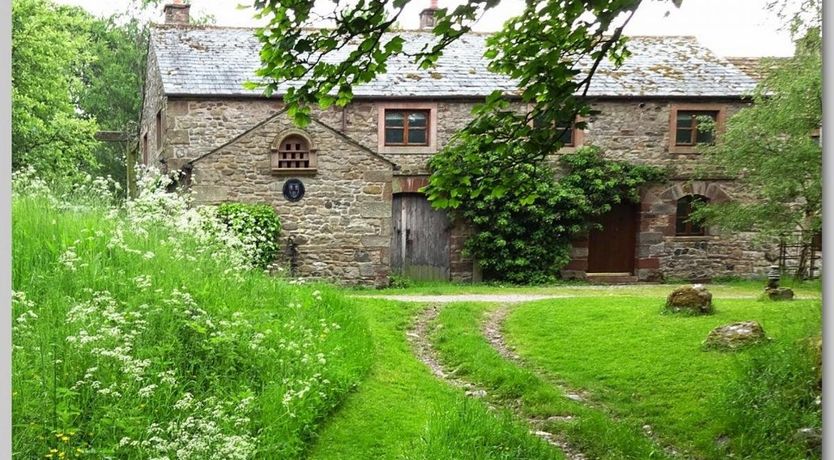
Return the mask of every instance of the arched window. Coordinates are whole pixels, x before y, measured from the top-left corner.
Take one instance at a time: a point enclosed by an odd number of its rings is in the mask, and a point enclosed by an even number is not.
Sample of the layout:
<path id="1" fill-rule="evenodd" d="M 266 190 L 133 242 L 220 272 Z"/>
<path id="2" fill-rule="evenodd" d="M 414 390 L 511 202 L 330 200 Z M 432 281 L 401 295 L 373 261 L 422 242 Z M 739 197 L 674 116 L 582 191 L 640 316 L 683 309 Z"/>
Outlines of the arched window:
<path id="1" fill-rule="evenodd" d="M 704 226 L 699 222 L 691 221 L 690 219 L 693 209 L 701 204 L 708 203 L 710 199 L 701 195 L 688 195 L 680 198 L 677 202 L 676 225 L 676 235 L 683 236 L 701 236 L 706 234 Z"/>
<path id="2" fill-rule="evenodd" d="M 315 171 L 316 167 L 316 163 L 315 150 L 311 148 L 310 142 L 306 137 L 299 134 L 290 134 L 281 138 L 279 142 L 273 144 L 272 151 L 271 167 L 273 172 L 279 172 L 288 171 L 292 172 Z"/>

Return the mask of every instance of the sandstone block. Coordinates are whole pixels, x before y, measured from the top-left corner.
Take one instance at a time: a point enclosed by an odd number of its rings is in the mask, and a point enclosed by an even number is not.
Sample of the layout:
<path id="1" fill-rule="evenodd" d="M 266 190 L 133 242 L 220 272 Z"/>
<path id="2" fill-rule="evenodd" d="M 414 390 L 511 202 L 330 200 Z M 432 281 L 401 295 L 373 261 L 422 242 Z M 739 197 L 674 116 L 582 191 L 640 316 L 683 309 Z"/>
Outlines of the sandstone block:
<path id="1" fill-rule="evenodd" d="M 768 299 L 776 301 L 789 300 L 794 300 L 794 292 L 789 288 L 778 288 L 765 288 L 765 294 Z"/>
<path id="2" fill-rule="evenodd" d="M 666 309 L 672 312 L 684 312 L 694 314 L 713 314 L 712 299 L 712 294 L 705 288 L 701 285 L 693 285 L 691 286 L 683 286 L 678 288 L 671 292 L 667 298 Z"/>
<path id="3" fill-rule="evenodd" d="M 363 202 L 358 204 L 359 214 L 363 217 L 387 217 L 391 215 L 391 204 L 384 202 Z"/>
<path id="4" fill-rule="evenodd" d="M 708 335 L 703 344 L 705 348 L 731 351 L 768 340 L 760 323 L 756 321 L 743 321 L 720 326 L 713 329 Z"/>

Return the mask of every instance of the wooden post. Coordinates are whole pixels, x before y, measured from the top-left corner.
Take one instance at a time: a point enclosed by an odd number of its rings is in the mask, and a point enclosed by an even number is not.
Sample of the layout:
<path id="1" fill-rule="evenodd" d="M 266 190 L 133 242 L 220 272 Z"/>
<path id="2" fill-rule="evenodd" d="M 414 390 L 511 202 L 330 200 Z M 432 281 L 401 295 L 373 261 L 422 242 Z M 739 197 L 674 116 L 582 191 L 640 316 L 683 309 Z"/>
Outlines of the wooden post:
<path id="1" fill-rule="evenodd" d="M 136 179 L 136 148 L 131 142 L 126 145 L 126 164 L 127 172 L 126 170 L 127 194 L 128 198 L 135 198 L 137 194 Z"/>
<path id="2" fill-rule="evenodd" d="M 132 198 L 136 196 L 136 180 L 135 175 L 136 151 L 138 148 L 138 141 L 134 143 L 130 134 L 126 132 L 116 131 L 100 131 L 95 134 L 95 138 L 100 141 L 114 143 L 123 143 L 125 150 L 126 170 L 126 185 L 128 197 Z"/>

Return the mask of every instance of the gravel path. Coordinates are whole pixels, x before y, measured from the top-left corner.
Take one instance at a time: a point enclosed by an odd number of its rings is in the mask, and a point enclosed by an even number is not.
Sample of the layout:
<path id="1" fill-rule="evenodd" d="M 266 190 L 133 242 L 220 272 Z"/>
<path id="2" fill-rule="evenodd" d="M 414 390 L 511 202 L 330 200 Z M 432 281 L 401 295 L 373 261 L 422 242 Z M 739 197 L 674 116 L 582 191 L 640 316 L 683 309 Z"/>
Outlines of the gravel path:
<path id="1" fill-rule="evenodd" d="M 361 297 L 408 302 L 419 302 L 424 303 L 439 304 L 461 302 L 479 302 L 502 303 L 517 303 L 556 298 L 568 298 L 575 297 L 570 295 L 524 294 L 451 294 L 449 295 L 380 295 L 358 296 Z"/>
<path id="2" fill-rule="evenodd" d="M 554 294 L 522 294 L 445 294 L 437 295 L 403 294 L 365 295 L 357 295 L 352 297 L 361 298 L 382 299 L 395 301 L 434 304 L 441 304 L 461 302 L 483 302 L 507 304 L 520 303 L 549 299 L 574 298 L 588 298 L 588 295 Z M 714 300 L 722 300 L 727 299 L 734 300 L 745 299 L 756 300 L 758 296 L 728 295 L 713 295 Z M 796 296 L 796 300 L 808 300 L 819 299 L 819 297 L 807 296 Z"/>
<path id="3" fill-rule="evenodd" d="M 431 324 L 437 317 L 442 307 L 438 304 L 434 304 L 421 311 L 418 315 L 411 329 L 406 334 L 417 358 L 427 366 L 435 376 L 453 386 L 464 389 L 467 396 L 473 398 L 482 399 L 493 411 L 497 407 L 486 400 L 487 392 L 484 388 L 455 376 L 453 371 L 446 370 L 440 362 L 437 352 L 431 345 L 429 338 Z M 531 428 L 530 432 L 552 445 L 561 449 L 568 460 L 586 460 L 585 456 L 569 445 L 556 434 L 541 429 L 542 420 L 524 416 L 516 405 L 509 404 L 501 406 L 511 411 L 519 418 L 526 421 Z"/>

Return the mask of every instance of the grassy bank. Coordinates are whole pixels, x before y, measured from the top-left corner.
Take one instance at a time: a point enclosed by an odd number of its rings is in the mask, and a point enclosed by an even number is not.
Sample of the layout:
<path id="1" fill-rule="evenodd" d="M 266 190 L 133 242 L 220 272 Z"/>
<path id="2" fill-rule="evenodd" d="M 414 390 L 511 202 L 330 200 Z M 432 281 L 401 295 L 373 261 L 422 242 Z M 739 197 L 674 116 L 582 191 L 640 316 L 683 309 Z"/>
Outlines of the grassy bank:
<path id="1" fill-rule="evenodd" d="M 594 399 L 610 408 L 617 417 L 636 425 L 649 424 L 659 437 L 699 457 L 724 458 L 728 455 L 745 458 L 806 458 L 805 446 L 792 435 L 800 428 L 820 426 L 819 405 L 775 402 L 785 392 L 800 392 L 792 401 L 814 401 L 811 392 L 796 386 L 800 378 L 790 374 L 805 362 L 792 354 L 785 359 L 778 358 L 805 337 L 820 334 L 820 301 L 769 302 L 750 300 L 719 300 L 715 315 L 696 317 L 660 315 L 663 297 L 621 298 L 556 299 L 519 306 L 509 317 L 505 326 L 508 341 L 528 363 L 551 378 L 590 391 Z M 712 328 L 722 324 L 751 319 L 760 321 L 773 342 L 746 351 L 727 353 L 701 350 L 701 342 Z M 749 371 L 751 355 L 759 359 L 758 371 Z M 814 375 L 809 364 L 804 374 Z"/>
<path id="2" fill-rule="evenodd" d="M 365 322 L 353 303 L 340 293 L 324 286 L 297 286 L 238 266 L 234 253 L 191 232 L 179 231 L 153 218 L 154 209 L 138 210 L 130 216 L 111 206 L 78 206 L 52 197 L 17 195 L 13 201 L 13 450 L 19 458 L 178 458 L 182 459 L 289 458 L 301 456 L 322 420 L 358 384 L 370 365 L 370 339 Z"/>

